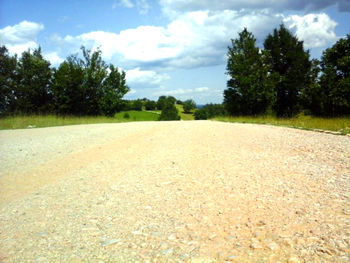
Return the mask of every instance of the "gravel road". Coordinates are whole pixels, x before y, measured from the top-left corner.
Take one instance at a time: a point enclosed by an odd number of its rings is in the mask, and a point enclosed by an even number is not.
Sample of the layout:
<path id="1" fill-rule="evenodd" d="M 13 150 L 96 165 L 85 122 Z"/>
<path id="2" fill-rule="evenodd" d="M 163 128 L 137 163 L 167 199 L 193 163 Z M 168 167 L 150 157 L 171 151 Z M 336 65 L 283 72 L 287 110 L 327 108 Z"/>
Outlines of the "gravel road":
<path id="1" fill-rule="evenodd" d="M 350 138 L 346 137 L 287 128 L 248 124 L 237 124 L 206 121 L 181 121 L 175 122 L 144 122 L 116 124 L 83 125 L 33 129 L 0 131 L 0 262 L 226 262 L 350 262 Z"/>

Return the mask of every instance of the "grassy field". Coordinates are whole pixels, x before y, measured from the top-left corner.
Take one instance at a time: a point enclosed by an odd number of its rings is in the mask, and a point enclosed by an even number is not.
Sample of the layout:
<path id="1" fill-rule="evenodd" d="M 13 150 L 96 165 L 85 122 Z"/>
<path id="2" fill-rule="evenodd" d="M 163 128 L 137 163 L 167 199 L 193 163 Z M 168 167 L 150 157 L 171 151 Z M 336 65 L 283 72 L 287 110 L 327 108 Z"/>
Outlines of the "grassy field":
<path id="1" fill-rule="evenodd" d="M 191 113 L 187 114 L 188 113 L 184 113 L 183 105 L 176 104 L 176 108 L 178 109 L 180 117 L 181 117 L 181 120 L 194 120 L 194 114 L 193 116 L 194 111 L 192 109 Z"/>
<path id="2" fill-rule="evenodd" d="M 120 121 L 157 121 L 159 117 L 159 115 L 157 112 L 145 111 L 124 111 L 117 113 L 115 116 L 116 119 Z M 125 118 L 125 114 L 129 114 L 129 118 Z"/>
<path id="3" fill-rule="evenodd" d="M 301 115 L 293 118 L 278 118 L 270 116 L 252 117 L 219 117 L 212 119 L 214 120 L 227 122 L 250 123 L 266 124 L 273 125 L 290 127 L 294 128 L 309 129 L 319 129 L 323 130 L 336 131 L 341 133 L 346 134 L 350 133 L 350 117 L 334 118 L 323 118 L 308 116 Z"/>
<path id="4" fill-rule="evenodd" d="M 19 116 L 13 116 L 2 118 L 0 118 L 0 129 L 18 129 L 32 127 L 32 128 L 39 127 L 45 127 L 60 126 L 69 125 L 86 124 L 109 123 L 113 123 L 133 121 L 153 121 L 158 120 L 159 114 L 147 112 L 131 111 L 117 113 L 115 117 L 93 116 L 87 116 L 82 117 L 70 116 L 43 115 Z M 123 117 L 125 113 L 129 113 L 129 119 Z"/>

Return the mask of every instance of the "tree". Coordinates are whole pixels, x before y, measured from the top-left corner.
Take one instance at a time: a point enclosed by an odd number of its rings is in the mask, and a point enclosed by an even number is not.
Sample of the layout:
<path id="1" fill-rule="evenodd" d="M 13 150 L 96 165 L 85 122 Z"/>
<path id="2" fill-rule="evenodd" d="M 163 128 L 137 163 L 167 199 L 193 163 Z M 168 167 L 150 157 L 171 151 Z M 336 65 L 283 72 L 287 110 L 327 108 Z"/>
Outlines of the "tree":
<path id="1" fill-rule="evenodd" d="M 129 87 L 126 84 L 126 75 L 124 71 L 119 72 L 118 68 L 111 65 L 109 67 L 109 71 L 108 75 L 105 79 L 102 84 L 101 93 L 101 97 L 99 101 L 99 108 L 101 113 L 107 116 L 114 116 L 115 113 L 120 110 L 122 106 L 121 100 L 125 94 L 129 91 Z M 142 103 L 140 100 L 141 106 L 142 111 Z"/>
<path id="2" fill-rule="evenodd" d="M 330 48 L 326 49 L 323 53 L 321 63 L 322 73 L 320 83 L 322 90 L 324 93 L 324 114 L 332 116 L 350 114 L 350 35 L 346 35 L 348 36 L 339 40 Z"/>
<path id="3" fill-rule="evenodd" d="M 7 48 L 5 46 L 1 46 L 0 49 L 0 115 L 10 112 L 13 105 L 15 99 L 13 91 L 16 89 L 16 77 L 17 57 L 13 57 L 9 55 Z"/>
<path id="4" fill-rule="evenodd" d="M 301 92 L 300 97 L 301 104 L 305 113 L 309 114 L 318 115 L 322 115 L 324 111 L 324 101 L 326 100 L 324 91 L 320 85 L 319 80 L 320 71 L 321 71 L 320 65 L 320 61 L 314 58 L 311 62 L 311 67 L 309 77 L 309 85 L 306 85 Z"/>
<path id="5" fill-rule="evenodd" d="M 158 110 L 162 110 L 167 103 L 170 102 L 171 104 L 175 104 L 176 100 L 174 97 L 170 96 L 160 96 L 158 99 L 157 104 L 157 108 Z"/>
<path id="6" fill-rule="evenodd" d="M 191 99 L 184 101 L 183 104 L 183 108 L 185 113 L 190 113 L 192 109 L 195 109 L 196 107 L 196 103 Z"/>
<path id="7" fill-rule="evenodd" d="M 264 47 L 268 54 L 267 59 L 269 66 L 269 74 L 274 78 L 274 83 L 273 83 L 275 96 L 274 109 L 278 116 L 290 117 L 298 113 L 300 104 L 299 97 L 302 90 L 306 88 L 309 84 L 309 76 L 311 67 L 311 63 L 309 59 L 309 52 L 304 50 L 302 41 L 300 41 L 287 30 L 283 24 L 282 24 L 279 29 L 275 29 L 273 33 L 268 35 L 264 43 Z"/>
<path id="8" fill-rule="evenodd" d="M 145 103 L 145 109 L 148 110 L 156 110 L 157 107 L 157 103 L 155 101 L 149 100 Z"/>
<path id="9" fill-rule="evenodd" d="M 165 121 L 168 120 L 180 120 L 180 116 L 178 115 L 178 111 L 174 104 L 173 100 L 171 99 L 167 99 L 169 100 L 166 100 L 163 106 L 159 120 Z"/>
<path id="10" fill-rule="evenodd" d="M 84 82 L 85 74 L 83 65 L 81 60 L 76 57 L 78 56 L 70 56 L 62 63 L 60 65 L 57 70 L 54 71 L 52 85 L 53 98 L 55 111 L 56 113 L 66 115 L 81 115 L 85 114 L 85 99 L 86 97 L 84 87 Z"/>
<path id="11" fill-rule="evenodd" d="M 14 91 L 15 101 L 15 110 L 24 113 L 44 113 L 50 111 L 51 95 L 49 91 L 49 87 L 51 80 L 51 74 L 50 63 L 44 59 L 41 53 L 41 48 L 39 47 L 38 49 L 30 50 L 23 52 L 21 58 L 19 59 L 17 71 L 18 75 L 18 85 Z"/>
<path id="12" fill-rule="evenodd" d="M 227 115 L 227 112 L 225 106 L 222 104 L 206 104 L 206 105 L 202 107 L 203 108 L 197 110 L 194 114 L 196 120 L 204 120 L 216 117 L 218 116 L 222 116 Z"/>
<path id="13" fill-rule="evenodd" d="M 271 85 L 268 80 L 267 75 L 267 69 L 263 62 L 263 56 L 258 47 L 256 47 L 256 40 L 253 35 L 245 28 L 239 35 L 239 39 L 231 39 L 232 47 L 228 47 L 227 73 L 230 77 L 227 83 L 228 88 L 224 92 L 224 102 L 228 111 L 233 115 L 254 115 L 266 112 L 266 111 L 270 104 L 272 95 Z"/>

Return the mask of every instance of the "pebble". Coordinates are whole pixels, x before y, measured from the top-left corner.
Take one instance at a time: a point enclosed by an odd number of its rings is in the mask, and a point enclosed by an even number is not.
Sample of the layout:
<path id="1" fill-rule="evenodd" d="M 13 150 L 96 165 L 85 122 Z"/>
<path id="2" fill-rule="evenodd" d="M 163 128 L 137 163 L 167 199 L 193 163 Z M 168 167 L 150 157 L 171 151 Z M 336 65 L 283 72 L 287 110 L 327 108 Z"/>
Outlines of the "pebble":
<path id="1" fill-rule="evenodd" d="M 120 239 L 112 239 L 110 240 L 104 241 L 102 244 L 102 246 L 106 246 L 111 245 L 117 243 L 121 241 Z"/>
<path id="2" fill-rule="evenodd" d="M 301 262 L 297 257 L 293 256 L 289 258 L 287 262 L 290 263 L 301 263 Z"/>

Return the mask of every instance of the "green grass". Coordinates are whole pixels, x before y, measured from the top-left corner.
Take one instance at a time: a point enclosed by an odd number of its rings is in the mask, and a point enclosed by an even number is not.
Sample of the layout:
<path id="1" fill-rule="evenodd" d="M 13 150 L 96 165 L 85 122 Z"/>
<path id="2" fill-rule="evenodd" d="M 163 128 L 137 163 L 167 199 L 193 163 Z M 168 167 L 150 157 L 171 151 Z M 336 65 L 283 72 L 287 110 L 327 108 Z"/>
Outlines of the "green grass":
<path id="1" fill-rule="evenodd" d="M 227 122 L 250 123 L 267 124 L 272 125 L 283 126 L 295 128 L 308 129 L 308 130 L 317 129 L 333 131 L 341 132 L 342 134 L 346 134 L 350 133 L 350 117 L 332 118 L 324 118 L 309 116 L 300 115 L 300 116 L 292 118 L 278 118 L 271 116 L 249 117 L 244 116 L 240 117 L 217 117 L 212 119 L 214 120 Z"/>
<path id="2" fill-rule="evenodd" d="M 155 112 L 145 111 L 123 111 L 116 114 L 115 117 L 117 120 L 125 122 L 126 121 L 157 121 L 159 117 L 159 114 Z M 131 118 L 124 118 L 124 116 L 127 112 Z"/>
<path id="3" fill-rule="evenodd" d="M 57 126 L 70 125 L 85 124 L 104 123 L 108 123 L 121 122 L 114 118 L 110 118 L 102 116 L 93 117 L 87 116 L 89 117 L 64 116 L 48 115 L 38 115 L 22 116 L 12 116 L 0 118 L 0 129 L 16 129 L 27 128 L 28 126 L 39 127 L 46 127 Z"/>
<path id="4" fill-rule="evenodd" d="M 28 126 L 37 127 L 48 127 L 70 125 L 86 124 L 109 123 L 129 122 L 134 121 L 154 121 L 158 120 L 159 114 L 147 112 L 133 111 L 127 111 L 131 117 L 128 119 L 123 118 L 125 112 L 118 113 L 115 117 L 95 116 L 85 116 L 81 117 L 71 116 L 41 115 L 31 115 L 27 116 L 23 115 L 5 117 L 0 119 L 0 129 L 17 129 L 28 128 Z"/>
<path id="5" fill-rule="evenodd" d="M 184 113 L 183 105 L 176 104 L 176 108 L 178 109 L 180 117 L 181 117 L 181 120 L 194 120 L 194 110 L 191 111 L 191 113 Z"/>

